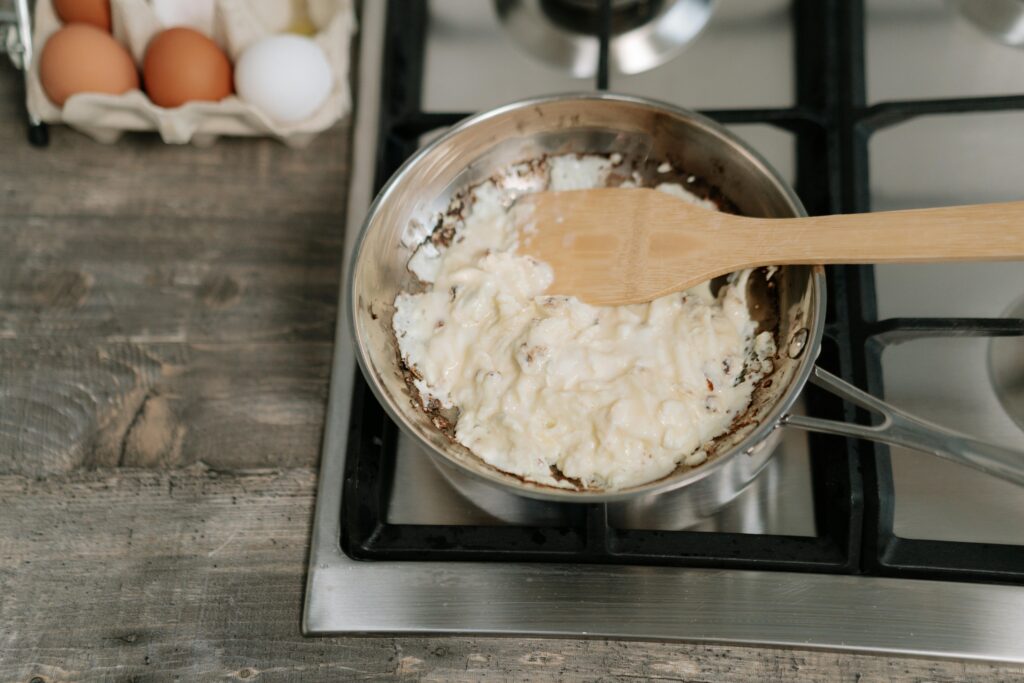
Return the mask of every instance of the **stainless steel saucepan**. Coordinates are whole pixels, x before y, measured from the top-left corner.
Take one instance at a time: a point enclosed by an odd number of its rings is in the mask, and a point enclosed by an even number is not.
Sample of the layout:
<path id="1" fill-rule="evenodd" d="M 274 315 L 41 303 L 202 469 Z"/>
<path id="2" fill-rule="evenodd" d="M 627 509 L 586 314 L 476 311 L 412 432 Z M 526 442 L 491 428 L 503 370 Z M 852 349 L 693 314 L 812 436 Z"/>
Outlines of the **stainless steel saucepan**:
<path id="1" fill-rule="evenodd" d="M 1024 452 L 984 443 L 913 417 L 865 393 L 814 365 L 823 337 L 826 281 L 821 267 L 783 267 L 773 276 L 771 289 L 762 283 L 750 294 L 760 326 L 774 330 L 779 351 L 773 374 L 756 388 L 751 405 L 731 431 L 711 444 L 709 460 L 694 468 L 682 466 L 662 479 L 620 491 L 564 490 L 531 483 L 495 469 L 443 434 L 411 397 L 400 364 L 392 327 L 393 301 L 399 292 L 417 286 L 406 266 L 419 235 L 443 212 L 456 192 L 506 171 L 517 162 L 563 153 L 621 154 L 627 162 L 666 161 L 716 188 L 744 216 L 785 217 L 806 215 L 796 194 L 758 154 L 718 124 L 692 112 L 640 98 L 607 94 L 581 94 L 545 97 L 512 104 L 475 116 L 461 123 L 408 160 L 383 189 L 369 211 L 351 266 L 348 308 L 361 368 L 374 393 L 394 420 L 465 488 L 498 489 L 523 496 L 566 502 L 631 501 L 685 488 L 690 498 L 724 502 L 753 479 L 770 458 L 784 426 L 880 441 L 922 450 L 1024 485 Z M 872 427 L 790 414 L 791 409 L 807 381 L 881 415 L 882 421 Z"/>

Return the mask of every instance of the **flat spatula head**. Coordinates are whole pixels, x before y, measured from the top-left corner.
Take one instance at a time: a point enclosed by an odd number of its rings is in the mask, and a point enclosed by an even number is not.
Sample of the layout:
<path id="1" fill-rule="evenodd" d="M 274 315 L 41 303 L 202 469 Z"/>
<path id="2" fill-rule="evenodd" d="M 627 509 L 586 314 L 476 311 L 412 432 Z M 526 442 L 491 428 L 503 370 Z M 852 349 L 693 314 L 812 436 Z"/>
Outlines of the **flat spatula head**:
<path id="1" fill-rule="evenodd" d="M 519 199 L 513 210 L 520 232 L 520 252 L 549 264 L 554 269 L 554 281 L 547 293 L 576 296 L 593 305 L 614 305 L 645 302 L 672 292 L 684 289 L 737 269 L 736 265 L 720 257 L 718 243 L 732 234 L 724 229 L 739 218 L 696 206 L 657 190 L 634 188 L 604 188 L 600 189 L 529 194 Z"/>

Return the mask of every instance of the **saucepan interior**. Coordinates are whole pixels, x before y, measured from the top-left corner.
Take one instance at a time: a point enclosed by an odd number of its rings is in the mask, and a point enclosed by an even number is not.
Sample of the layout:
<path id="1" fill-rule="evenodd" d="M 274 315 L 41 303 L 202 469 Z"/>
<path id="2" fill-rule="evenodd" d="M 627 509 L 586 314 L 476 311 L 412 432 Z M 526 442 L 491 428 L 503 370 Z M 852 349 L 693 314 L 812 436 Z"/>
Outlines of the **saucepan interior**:
<path id="1" fill-rule="evenodd" d="M 779 352 L 774 373 L 757 387 L 751 407 L 730 432 L 714 442 L 708 461 L 695 468 L 681 468 L 660 480 L 618 491 L 571 491 L 534 484 L 493 468 L 443 434 L 411 397 L 400 363 L 392 328 L 393 301 L 398 293 L 420 287 L 406 266 L 414 248 L 436 223 L 456 192 L 481 182 L 517 163 L 556 154 L 620 154 L 630 162 L 667 161 L 716 189 L 741 215 L 784 217 L 804 214 L 796 195 L 758 155 L 723 128 L 701 116 L 663 104 L 637 98 L 604 94 L 583 94 L 543 98 L 509 105 L 467 120 L 419 152 L 396 173 L 370 209 L 350 270 L 348 306 L 360 365 L 378 399 L 401 428 L 442 461 L 489 484 L 529 497 L 581 502 L 621 500 L 680 488 L 717 472 L 742 455 L 754 456 L 774 444 L 771 434 L 807 379 L 820 342 L 823 326 L 824 276 L 818 267 L 782 267 L 769 280 L 754 278 L 758 290 L 751 298 L 755 318 L 775 332 Z"/>

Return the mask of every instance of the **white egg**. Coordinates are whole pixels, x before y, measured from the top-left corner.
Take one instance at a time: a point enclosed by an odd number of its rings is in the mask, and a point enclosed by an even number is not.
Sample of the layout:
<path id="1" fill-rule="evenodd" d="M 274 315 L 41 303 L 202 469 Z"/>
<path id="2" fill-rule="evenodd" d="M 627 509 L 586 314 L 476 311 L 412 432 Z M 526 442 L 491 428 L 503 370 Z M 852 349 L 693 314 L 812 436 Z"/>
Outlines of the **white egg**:
<path id="1" fill-rule="evenodd" d="M 214 10 L 215 0 L 150 0 L 155 15 L 158 21 L 166 28 L 182 26 L 192 28 L 212 37 L 214 30 Z"/>
<path id="2" fill-rule="evenodd" d="M 326 54 L 312 39 L 296 35 L 278 35 L 262 39 L 246 49 L 236 63 L 234 75 L 236 91 L 242 99 L 254 105 L 279 123 L 292 123 L 307 119 L 318 110 L 330 94 L 334 79 Z"/>

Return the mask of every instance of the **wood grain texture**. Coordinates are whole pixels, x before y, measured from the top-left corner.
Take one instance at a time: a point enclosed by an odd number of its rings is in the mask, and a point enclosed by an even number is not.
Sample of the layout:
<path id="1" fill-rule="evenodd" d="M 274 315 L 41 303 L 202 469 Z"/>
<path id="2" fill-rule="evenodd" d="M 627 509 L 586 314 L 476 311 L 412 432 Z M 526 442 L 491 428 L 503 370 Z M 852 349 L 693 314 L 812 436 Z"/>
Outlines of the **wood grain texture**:
<path id="1" fill-rule="evenodd" d="M 40 476 L 86 467 L 128 466 L 177 467 L 201 461 L 212 467 L 314 466 L 318 460 L 338 299 L 348 156 L 348 128 L 343 125 L 319 137 L 311 150 L 293 150 L 271 140 L 224 139 L 208 149 L 162 145 L 153 135 L 133 135 L 112 146 L 100 145 L 69 129 L 54 126 L 49 150 L 32 149 L 23 139 L 16 73 L 7 69 L 0 72 L 0 301 L 0 472 Z"/>
<path id="2" fill-rule="evenodd" d="M 317 462 L 330 372 L 331 346 L 329 342 L 291 342 L 198 344 L 103 342 L 60 342 L 34 337 L 30 339 L 0 339 L 0 472 L 39 476 L 69 471 L 81 467 L 179 467 L 200 462 L 217 469 L 281 466 L 311 466 Z"/>
<path id="3" fill-rule="evenodd" d="M 299 629 L 315 471 L 302 469 L 225 474 L 196 466 L 176 471 L 131 470 L 87 473 L 37 480 L 14 476 L 0 478 L 0 681 L 101 679 L 120 680 L 363 680 L 498 681 L 523 680 L 606 681 L 633 680 L 700 681 L 776 680 L 865 682 L 896 681 L 1024 680 L 1021 667 L 738 647 L 603 641 L 482 638 L 302 638 Z"/>

